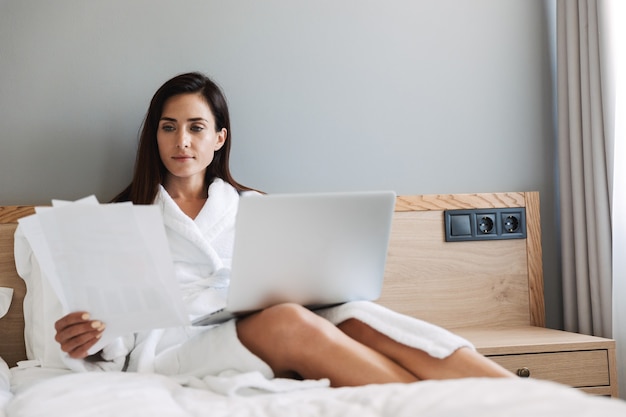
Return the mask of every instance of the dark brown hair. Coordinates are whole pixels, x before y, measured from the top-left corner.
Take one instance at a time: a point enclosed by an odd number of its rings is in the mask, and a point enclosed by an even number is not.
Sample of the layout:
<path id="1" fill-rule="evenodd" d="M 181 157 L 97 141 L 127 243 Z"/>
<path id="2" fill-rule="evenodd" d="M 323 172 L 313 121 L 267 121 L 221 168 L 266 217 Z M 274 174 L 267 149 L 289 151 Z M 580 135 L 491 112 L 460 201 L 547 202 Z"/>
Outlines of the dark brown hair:
<path id="1" fill-rule="evenodd" d="M 135 204 L 152 204 L 156 197 L 159 185 L 165 180 L 166 169 L 159 155 L 156 135 L 165 102 L 170 98 L 179 94 L 194 93 L 201 93 L 206 100 L 214 117 L 216 133 L 225 128 L 227 132 L 225 144 L 215 154 L 213 160 L 206 171 L 205 180 L 206 187 L 216 178 L 220 178 L 231 185 L 239 191 L 252 190 L 235 181 L 230 173 L 229 162 L 229 157 L 231 146 L 231 131 L 228 107 L 224 94 L 216 83 L 203 74 L 196 72 L 192 72 L 179 75 L 169 80 L 158 89 L 152 99 L 141 129 L 132 182 L 128 187 L 114 198 L 113 202 L 131 201 Z"/>

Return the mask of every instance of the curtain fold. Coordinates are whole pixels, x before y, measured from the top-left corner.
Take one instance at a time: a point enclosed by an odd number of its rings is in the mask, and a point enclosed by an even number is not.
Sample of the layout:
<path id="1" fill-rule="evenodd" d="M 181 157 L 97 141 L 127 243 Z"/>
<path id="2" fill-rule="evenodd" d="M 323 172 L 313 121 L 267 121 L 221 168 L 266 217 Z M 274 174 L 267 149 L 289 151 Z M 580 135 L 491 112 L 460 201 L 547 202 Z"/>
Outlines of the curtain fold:
<path id="1" fill-rule="evenodd" d="M 612 157 L 612 147 L 607 145 L 603 120 L 602 91 L 597 0 L 557 0 L 557 51 L 559 180 L 561 217 L 561 248 L 565 330 L 606 337 L 612 337 L 612 247 L 609 187 L 610 181 L 607 160 Z"/>
<path id="2" fill-rule="evenodd" d="M 626 46 L 626 29 L 623 25 L 626 15 L 626 3 L 622 0 L 600 0 L 599 18 L 601 49 L 601 57 L 605 134 L 613 149 L 613 159 L 609 159 L 609 170 L 613 179 L 610 196 L 612 205 L 613 249 L 613 332 L 612 337 L 616 342 L 616 356 L 621 399 L 626 399 L 626 302 L 626 241 L 626 220 L 620 213 L 626 213 Z"/>

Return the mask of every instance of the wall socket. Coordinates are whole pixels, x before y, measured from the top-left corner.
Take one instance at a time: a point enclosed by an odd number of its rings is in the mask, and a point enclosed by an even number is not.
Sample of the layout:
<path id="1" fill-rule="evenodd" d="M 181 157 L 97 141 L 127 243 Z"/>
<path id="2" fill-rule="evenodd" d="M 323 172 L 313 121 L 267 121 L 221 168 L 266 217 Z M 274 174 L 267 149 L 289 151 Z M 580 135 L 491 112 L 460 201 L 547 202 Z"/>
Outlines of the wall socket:
<path id="1" fill-rule="evenodd" d="M 466 209 L 460 210 L 444 210 L 445 238 L 447 242 L 462 241 L 487 240 L 514 239 L 521 239 L 526 238 L 526 219 L 524 206 L 517 208 Z"/>

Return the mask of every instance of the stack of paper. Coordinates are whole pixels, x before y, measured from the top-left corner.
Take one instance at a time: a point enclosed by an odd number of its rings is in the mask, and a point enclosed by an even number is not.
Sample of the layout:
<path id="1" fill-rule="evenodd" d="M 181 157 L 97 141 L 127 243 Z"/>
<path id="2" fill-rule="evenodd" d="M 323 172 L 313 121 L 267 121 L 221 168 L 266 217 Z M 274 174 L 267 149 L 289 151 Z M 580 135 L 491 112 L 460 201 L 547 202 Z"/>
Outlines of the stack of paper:
<path id="1" fill-rule="evenodd" d="M 176 280 L 173 264 L 160 211 L 156 206 L 134 205 L 129 203 L 111 204 L 101 204 L 92 196 L 73 203 L 53 201 L 53 207 L 38 207 L 35 214 L 24 218 L 19 221 L 44 274 L 50 282 L 66 312 L 88 311 L 93 319 L 101 320 L 107 325 L 100 341 L 90 352 L 96 352 L 116 337 L 138 331 L 190 324 Z"/>

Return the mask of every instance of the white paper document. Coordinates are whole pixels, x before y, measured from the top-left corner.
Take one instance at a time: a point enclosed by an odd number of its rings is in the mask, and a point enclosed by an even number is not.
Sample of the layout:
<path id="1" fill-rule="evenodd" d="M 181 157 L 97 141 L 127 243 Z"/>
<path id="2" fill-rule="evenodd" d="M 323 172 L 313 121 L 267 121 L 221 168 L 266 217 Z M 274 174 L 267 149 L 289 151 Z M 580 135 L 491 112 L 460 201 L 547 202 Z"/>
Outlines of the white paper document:
<path id="1" fill-rule="evenodd" d="M 38 209 L 36 213 L 19 221 L 45 274 L 67 312 L 78 311 L 88 311 L 93 319 L 101 320 L 107 325 L 101 340 L 89 351 L 93 354 L 117 337 L 139 331 L 190 324 L 176 280 L 173 264 L 160 211 L 157 206 L 125 204 L 99 204 L 93 199 L 84 199 L 67 205 L 57 201 L 53 207 Z"/>

